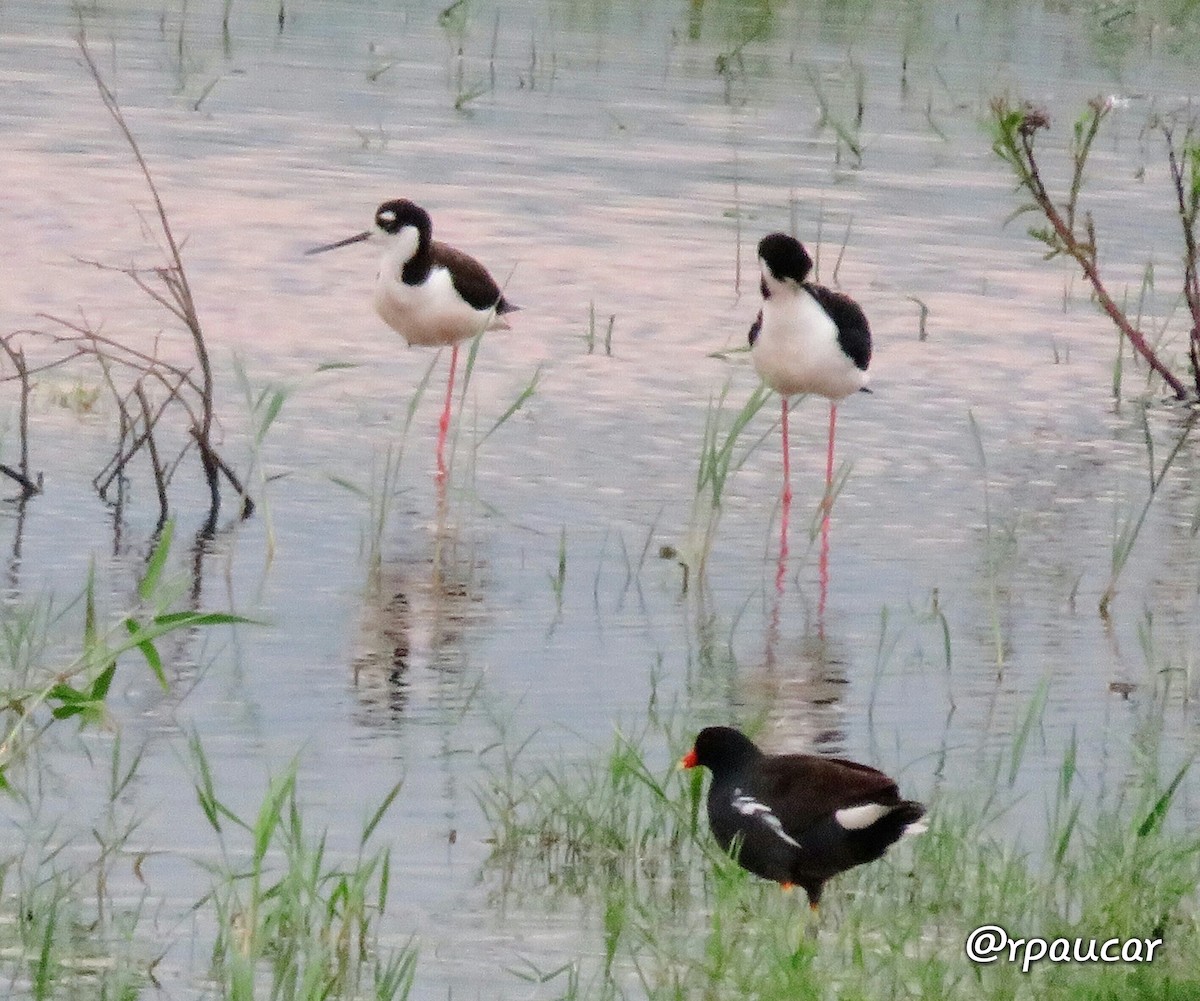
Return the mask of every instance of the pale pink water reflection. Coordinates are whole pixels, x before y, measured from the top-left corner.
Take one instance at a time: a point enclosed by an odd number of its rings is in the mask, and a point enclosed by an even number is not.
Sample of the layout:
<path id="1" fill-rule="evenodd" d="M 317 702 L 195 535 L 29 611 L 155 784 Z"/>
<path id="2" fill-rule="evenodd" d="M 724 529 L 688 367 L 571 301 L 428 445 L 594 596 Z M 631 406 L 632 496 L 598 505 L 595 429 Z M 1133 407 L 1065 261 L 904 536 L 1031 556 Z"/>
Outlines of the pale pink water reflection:
<path id="1" fill-rule="evenodd" d="M 213 3 L 189 6 L 183 61 L 176 56 L 177 13 L 129 1 L 87 15 L 88 32 L 157 177 L 185 254 L 219 369 L 225 444 L 255 479 L 261 515 L 222 538 L 205 569 L 205 597 L 271 623 L 181 654 L 206 666 L 184 699 L 163 702 L 134 670 L 122 692 L 124 739 L 149 741 L 141 782 L 152 891 L 184 905 L 203 892 L 179 857 L 211 852 L 177 748 L 184 726 L 203 733 L 229 798 L 249 810 L 267 772 L 300 750 L 304 796 L 341 844 L 402 772 L 407 781 L 389 833 L 404 849 L 396 876 L 404 901 L 389 918 L 397 940 L 418 929 L 432 991 L 528 998 L 528 984 L 495 979 L 519 954 L 552 959 L 595 940 L 532 906 L 498 917 L 477 880 L 487 834 L 471 791 L 501 723 L 545 760 L 604 746 L 615 722 L 641 719 L 652 688 L 678 697 L 690 719 L 762 718 L 773 749 L 828 748 L 902 774 L 918 799 L 945 781 L 971 783 L 979 759 L 1002 749 L 1042 678 L 1052 681 L 1042 743 L 1020 778 L 1035 803 L 1075 731 L 1092 790 L 1119 785 L 1163 679 L 1143 654 L 1142 631 L 1173 666 L 1193 662 L 1197 639 L 1195 459 L 1185 453 L 1150 514 L 1108 625 L 1094 611 L 1109 572 L 1114 521 L 1140 508 L 1147 478 L 1139 408 L 1109 395 L 1115 337 L 1065 267 L 1043 265 L 1019 222 L 1003 227 L 1015 198 L 980 126 L 990 94 L 1011 88 L 1049 102 L 1057 124 L 1111 81 L 1069 17 L 1018 4 L 1005 21 L 981 3 L 959 18 L 931 9 L 902 86 L 896 6 L 881 2 L 861 29 L 789 6 L 728 86 L 713 67 L 728 42 L 716 13 L 689 41 L 688 5 L 616 5 L 602 31 L 574 19 L 572 5 L 517 3 L 479 10 L 462 39 L 446 37 L 433 8 L 338 4 L 301 9 L 281 35 L 254 5 L 238 5 L 231 53 L 224 53 Z M 137 293 L 71 259 L 149 260 L 137 213 L 147 196 L 73 49 L 74 20 L 65 6 L 0 9 L 4 218 L 3 330 L 47 326 L 38 313 L 86 314 L 114 335 L 151 338 L 168 325 Z M 793 540 L 777 600 L 778 408 L 771 400 L 744 439 L 766 438 L 728 482 L 706 581 L 682 593 L 682 572 L 658 547 L 687 548 L 705 415 L 728 382 L 726 421 L 757 385 L 741 347 L 757 307 L 753 255 L 759 235 L 794 225 L 820 251 L 821 281 L 841 283 L 868 311 L 876 341 L 871 395 L 849 399 L 839 413 L 838 459 L 853 465 L 831 521 L 828 605 L 818 616 L 819 541 L 807 534 L 822 492 L 827 407 L 808 399 L 792 413 Z M 404 196 L 430 210 L 437 236 L 480 257 L 522 307 L 510 332 L 485 336 L 463 410 L 446 516 L 438 518 L 431 457 L 445 357 L 405 434 L 406 411 L 433 354 L 406 346 L 372 313 L 373 249 L 304 259 L 303 249 L 364 227 L 380 200 Z M 16 592 L 74 591 L 98 553 L 115 608 L 128 598 L 153 517 L 147 485 L 135 485 L 124 537 L 136 552 L 113 556 L 110 516 L 91 493 L 89 455 L 105 453 L 112 413 L 77 415 L 52 402 L 53 378 L 39 386 L 33 450 L 49 489 L 27 508 Z M 1160 267 L 1159 313 L 1168 310 L 1177 241 L 1158 156 L 1138 138 L 1148 103 L 1119 109 L 1091 172 L 1109 275 L 1135 292 L 1147 258 Z M 839 115 L 852 112 L 855 67 L 866 76 L 862 169 L 837 164 L 834 134 L 820 130 L 805 67 L 813 67 Z M 1171 97 L 1193 86 L 1194 68 L 1159 51 L 1123 66 L 1122 91 Z M 289 398 L 256 455 L 233 359 L 258 389 L 283 386 Z M 458 45 L 467 82 L 488 80 L 493 14 L 501 13 L 494 86 L 456 111 Z M 1163 718 L 1169 744 L 1182 756 L 1195 739 L 1177 696 Z M 1183 418 L 1152 398 L 1150 420 L 1161 460 Z M 372 576 L 372 541 L 393 463 L 401 464 Z M 473 455 L 471 451 L 537 374 L 536 392 Z M 601 335 L 613 316 L 612 358 L 584 342 L 593 308 Z M 181 951 L 169 957 L 186 992 L 197 983 Z M 191 526 L 204 499 L 184 493 L 178 517 Z M 969 412 L 982 432 L 989 499 L 971 431 Z M 918 341 L 915 297 L 928 306 L 928 340 Z M 1128 701 L 1108 690 L 1112 680 L 1135 685 Z M 953 640 L 947 669 L 938 613 Z"/>

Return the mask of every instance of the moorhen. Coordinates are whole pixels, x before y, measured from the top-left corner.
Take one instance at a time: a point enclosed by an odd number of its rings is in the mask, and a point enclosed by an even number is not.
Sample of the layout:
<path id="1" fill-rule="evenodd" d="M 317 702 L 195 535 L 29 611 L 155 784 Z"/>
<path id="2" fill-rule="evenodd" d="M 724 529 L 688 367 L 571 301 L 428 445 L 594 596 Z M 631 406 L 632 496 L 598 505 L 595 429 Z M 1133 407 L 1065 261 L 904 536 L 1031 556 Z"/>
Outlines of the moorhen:
<path id="1" fill-rule="evenodd" d="M 826 880 L 855 866 L 876 860 L 903 835 L 925 831 L 923 804 L 900 798 L 895 781 L 876 769 L 847 760 L 802 754 L 766 755 L 746 736 L 733 728 L 718 726 L 703 729 L 680 763 L 682 767 L 707 766 L 713 776 L 706 804 L 712 832 L 723 849 L 735 853 L 738 863 L 752 874 L 781 883 L 785 889 L 797 884 L 805 889 L 812 909 L 816 911 Z"/>

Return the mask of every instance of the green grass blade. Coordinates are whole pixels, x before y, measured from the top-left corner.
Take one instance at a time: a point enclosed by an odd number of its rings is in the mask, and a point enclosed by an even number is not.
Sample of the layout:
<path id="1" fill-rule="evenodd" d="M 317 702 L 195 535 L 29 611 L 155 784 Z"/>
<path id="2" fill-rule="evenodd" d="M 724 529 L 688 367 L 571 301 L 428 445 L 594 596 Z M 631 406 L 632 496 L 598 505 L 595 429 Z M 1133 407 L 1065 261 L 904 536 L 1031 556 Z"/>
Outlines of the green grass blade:
<path id="1" fill-rule="evenodd" d="M 138 586 L 138 593 L 141 600 L 149 602 L 157 590 L 169 552 L 173 536 L 174 526 L 173 520 L 167 520 L 163 526 L 162 530 L 148 562 L 146 572 Z"/>

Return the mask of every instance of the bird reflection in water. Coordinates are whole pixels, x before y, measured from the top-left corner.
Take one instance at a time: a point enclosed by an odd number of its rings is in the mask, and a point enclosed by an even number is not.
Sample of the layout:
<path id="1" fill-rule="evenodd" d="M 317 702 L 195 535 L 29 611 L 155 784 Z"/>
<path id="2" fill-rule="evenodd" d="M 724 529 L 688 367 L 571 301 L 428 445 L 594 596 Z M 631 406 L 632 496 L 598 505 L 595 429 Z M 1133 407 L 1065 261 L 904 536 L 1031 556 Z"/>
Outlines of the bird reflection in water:
<path id="1" fill-rule="evenodd" d="M 463 703 L 470 695 L 462 675 L 469 659 L 464 643 L 470 628 L 485 618 L 481 580 L 482 562 L 478 560 L 473 542 L 461 542 L 457 530 L 441 525 L 420 552 L 386 557 L 369 583 L 364 602 L 359 651 L 353 662 L 354 681 L 367 722 L 382 726 L 404 714 L 414 702 L 440 706 Z"/>
<path id="2" fill-rule="evenodd" d="M 745 680 L 745 696 L 748 704 L 762 706 L 762 714 L 770 724 L 797 741 L 797 745 L 819 753 L 837 754 L 843 752 L 845 737 L 840 706 L 848 683 L 847 662 L 835 643 L 826 638 L 823 619 L 823 609 L 819 609 L 816 630 L 808 623 L 802 636 L 791 638 L 780 636 L 781 604 L 782 596 L 777 592 L 770 612 L 763 661 Z"/>

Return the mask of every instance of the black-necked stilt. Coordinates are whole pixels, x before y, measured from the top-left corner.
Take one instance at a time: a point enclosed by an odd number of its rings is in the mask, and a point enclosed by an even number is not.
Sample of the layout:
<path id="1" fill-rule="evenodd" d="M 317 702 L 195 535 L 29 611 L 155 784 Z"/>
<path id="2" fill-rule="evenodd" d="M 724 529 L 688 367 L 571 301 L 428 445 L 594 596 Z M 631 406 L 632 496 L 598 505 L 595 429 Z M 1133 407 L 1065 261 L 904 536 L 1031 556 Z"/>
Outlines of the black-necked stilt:
<path id="1" fill-rule="evenodd" d="M 713 777 L 707 800 L 707 811 L 714 836 L 725 851 L 736 850 L 739 864 L 755 875 L 784 884 L 803 886 L 815 912 L 825 882 L 839 873 L 881 857 L 901 836 L 923 832 L 924 805 L 900 797 L 895 781 L 879 770 L 847 760 L 800 754 L 767 756 L 743 733 L 728 727 L 707 727 L 700 732 L 691 751 L 679 762 L 684 767 L 707 766 Z"/>
<path id="2" fill-rule="evenodd" d="M 504 316 L 520 308 L 508 301 L 486 268 L 472 257 L 455 248 L 433 240 L 430 215 L 409 200 L 399 199 L 382 203 L 375 213 L 374 228 L 335 242 L 310 249 L 306 253 L 315 254 L 367 240 L 381 240 L 384 244 L 372 301 L 381 318 L 411 345 L 432 346 L 451 346 L 450 370 L 444 408 L 439 424 L 437 456 L 439 478 L 445 477 L 444 446 L 448 428 L 459 342 L 469 339 L 488 329 L 509 329 Z"/>
<path id="3" fill-rule="evenodd" d="M 813 261 L 799 240 L 779 232 L 763 237 L 758 247 L 763 305 L 749 332 L 752 360 L 761 379 L 782 396 L 782 422 L 785 506 L 791 500 L 788 431 L 788 398 L 798 393 L 816 393 L 830 400 L 825 503 L 826 513 L 831 502 L 837 401 L 868 386 L 867 368 L 871 357 L 871 336 L 867 320 L 860 307 L 849 297 L 808 281 Z"/>

